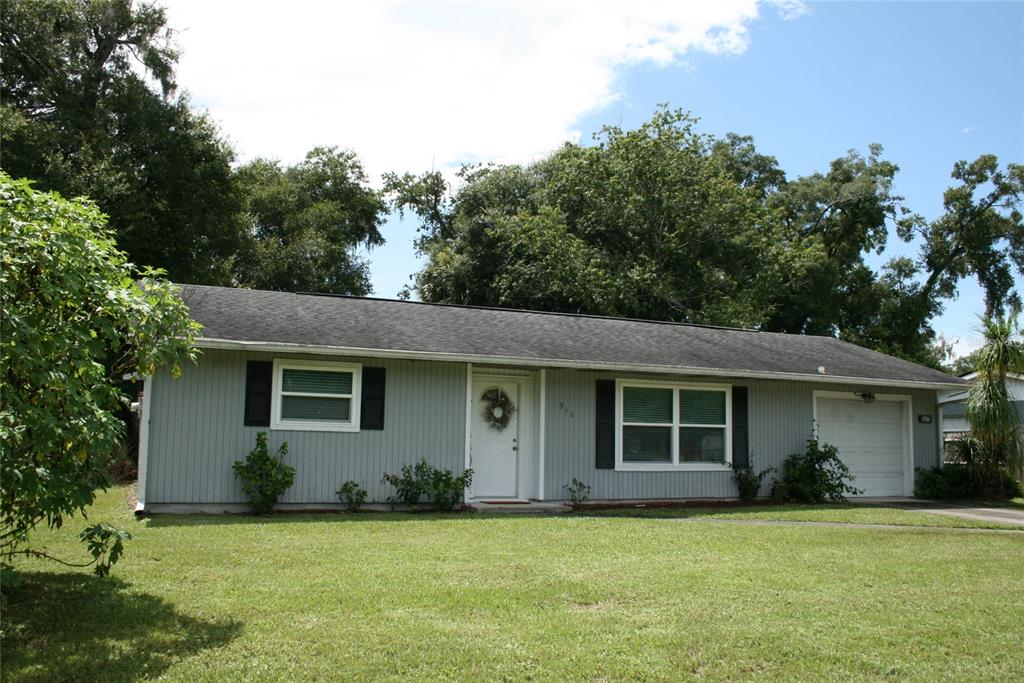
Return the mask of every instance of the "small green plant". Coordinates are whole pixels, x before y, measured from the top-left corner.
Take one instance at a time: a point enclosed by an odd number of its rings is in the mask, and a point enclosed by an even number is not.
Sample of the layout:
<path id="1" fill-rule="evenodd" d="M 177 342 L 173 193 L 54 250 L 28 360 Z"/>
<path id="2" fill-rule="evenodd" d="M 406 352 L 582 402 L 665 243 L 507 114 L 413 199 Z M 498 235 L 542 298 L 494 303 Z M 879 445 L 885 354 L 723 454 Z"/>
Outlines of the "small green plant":
<path id="1" fill-rule="evenodd" d="M 425 488 L 428 498 L 434 502 L 439 510 L 443 512 L 452 512 L 462 500 L 465 492 L 472 482 L 473 470 L 467 468 L 462 475 L 455 476 L 451 470 L 433 468 L 429 476 Z"/>
<path id="2" fill-rule="evenodd" d="M 790 454 L 783 464 L 780 477 L 775 480 L 771 494 L 773 498 L 780 501 L 804 503 L 846 502 L 846 494 L 855 495 L 862 492 L 847 483 L 854 478 L 847 467 L 840 459 L 836 447 L 820 441 L 813 436 L 809 439 L 805 453 Z"/>
<path id="3" fill-rule="evenodd" d="M 572 510 L 579 510 L 590 497 L 591 487 L 575 478 L 568 484 L 562 486 L 566 492 L 571 502 Z"/>
<path id="4" fill-rule="evenodd" d="M 86 544 L 95 564 L 94 572 L 97 576 L 104 577 L 109 575 L 111 566 L 119 560 L 124 551 L 123 543 L 132 538 L 130 533 L 105 523 L 99 523 L 86 528 L 80 535 L 80 540 Z"/>
<path id="5" fill-rule="evenodd" d="M 236 461 L 232 467 L 236 477 L 242 480 L 242 487 L 253 513 L 259 515 L 271 511 L 278 497 L 294 484 L 295 468 L 284 463 L 283 459 L 288 451 L 287 442 L 283 443 L 278 450 L 276 457 L 271 455 L 268 448 L 266 432 L 258 432 L 256 440 L 256 445 L 245 461 Z"/>
<path id="6" fill-rule="evenodd" d="M 473 471 L 467 468 L 461 475 L 455 476 L 451 470 L 434 468 L 425 459 L 414 465 L 402 465 L 399 474 L 384 473 L 381 481 L 394 487 L 396 492 L 394 496 L 389 497 L 389 501 L 406 505 L 411 511 L 417 511 L 424 497 L 435 504 L 440 511 L 452 511 L 462 499 L 465 491 L 472 481 Z"/>
<path id="7" fill-rule="evenodd" d="M 737 486 L 739 498 L 746 503 L 756 499 L 760 490 L 763 480 L 773 471 L 772 467 L 755 474 L 752 465 L 748 465 L 739 467 L 733 466 L 733 478 Z"/>
<path id="8" fill-rule="evenodd" d="M 430 467 L 424 460 L 414 465 L 403 465 L 400 469 L 400 474 L 385 473 L 382 477 L 382 483 L 390 484 L 395 490 L 395 494 L 387 499 L 391 502 L 405 504 L 410 510 L 416 511 L 425 493 L 425 480 L 426 468 Z"/>
<path id="9" fill-rule="evenodd" d="M 367 491 L 360 486 L 357 482 L 350 480 L 343 483 L 336 493 L 341 501 L 345 504 L 346 509 L 351 512 L 357 512 L 365 501 L 367 497 Z"/>

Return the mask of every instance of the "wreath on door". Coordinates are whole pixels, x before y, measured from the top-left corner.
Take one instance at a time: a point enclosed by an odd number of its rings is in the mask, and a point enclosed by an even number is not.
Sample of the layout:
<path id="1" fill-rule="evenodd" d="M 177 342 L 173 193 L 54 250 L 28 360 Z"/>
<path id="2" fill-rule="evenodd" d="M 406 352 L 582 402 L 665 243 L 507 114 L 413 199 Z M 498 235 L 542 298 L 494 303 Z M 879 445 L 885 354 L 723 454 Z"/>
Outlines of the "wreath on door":
<path id="1" fill-rule="evenodd" d="M 484 392 L 482 399 L 485 403 L 484 410 L 484 416 L 489 425 L 500 432 L 505 429 L 516 412 L 516 408 L 509 396 L 498 387 L 491 387 Z"/>

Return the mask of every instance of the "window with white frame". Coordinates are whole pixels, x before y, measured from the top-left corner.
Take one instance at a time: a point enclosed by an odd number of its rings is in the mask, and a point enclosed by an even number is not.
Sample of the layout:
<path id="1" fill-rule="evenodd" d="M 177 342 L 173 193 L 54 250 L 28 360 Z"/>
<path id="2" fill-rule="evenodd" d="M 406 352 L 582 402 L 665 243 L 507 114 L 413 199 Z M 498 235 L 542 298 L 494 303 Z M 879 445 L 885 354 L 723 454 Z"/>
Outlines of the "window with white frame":
<path id="1" fill-rule="evenodd" d="M 357 431 L 359 423 L 359 406 L 361 365 L 314 361 L 276 360 L 274 366 L 272 413 L 271 428 L 319 431 Z"/>
<path id="2" fill-rule="evenodd" d="M 618 465 L 620 469 L 714 469 L 726 466 L 731 460 L 731 390 L 729 386 L 620 381 L 618 385 Z"/>

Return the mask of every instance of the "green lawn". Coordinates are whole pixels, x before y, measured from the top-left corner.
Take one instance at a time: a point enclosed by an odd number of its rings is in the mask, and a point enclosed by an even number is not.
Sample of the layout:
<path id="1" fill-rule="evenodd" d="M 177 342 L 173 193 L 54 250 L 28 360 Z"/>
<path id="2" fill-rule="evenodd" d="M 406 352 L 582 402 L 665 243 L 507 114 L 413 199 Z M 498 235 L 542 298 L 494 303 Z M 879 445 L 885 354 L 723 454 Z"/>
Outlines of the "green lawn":
<path id="1" fill-rule="evenodd" d="M 124 504 L 124 488 L 102 495 L 90 518 L 117 521 L 135 532 L 126 557 L 108 581 L 42 561 L 21 562 L 24 587 L 4 595 L 2 661 L 4 680 L 120 680 L 161 677 L 175 680 L 310 679 L 365 680 L 677 680 L 695 677 L 713 680 L 1023 680 L 1024 672 L 1024 533 L 929 528 L 913 529 L 716 524 L 631 516 L 285 515 L 261 519 L 242 517 L 160 517 L 136 524 Z M 37 535 L 38 544 L 55 553 L 75 554 L 80 520 L 62 531 Z"/>

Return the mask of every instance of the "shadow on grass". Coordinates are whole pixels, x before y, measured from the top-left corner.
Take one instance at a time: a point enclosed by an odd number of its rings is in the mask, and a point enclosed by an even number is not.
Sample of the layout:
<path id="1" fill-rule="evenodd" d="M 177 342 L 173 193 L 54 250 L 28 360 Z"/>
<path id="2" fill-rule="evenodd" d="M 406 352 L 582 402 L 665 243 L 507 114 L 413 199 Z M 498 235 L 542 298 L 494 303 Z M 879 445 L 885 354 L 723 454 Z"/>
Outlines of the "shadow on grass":
<path id="1" fill-rule="evenodd" d="M 243 623 L 233 620 L 207 621 L 182 614 L 161 597 L 129 591 L 125 583 L 115 578 L 101 579 L 88 574 L 21 573 L 22 585 L 17 590 L 5 592 L 2 651 L 4 681 L 50 681 L 133 680 L 158 677 L 176 661 L 227 644 L 241 633 Z"/>

